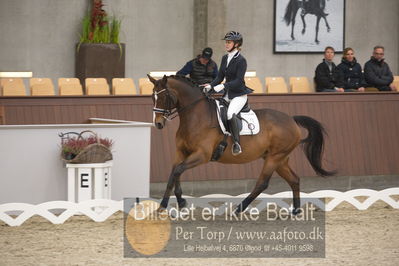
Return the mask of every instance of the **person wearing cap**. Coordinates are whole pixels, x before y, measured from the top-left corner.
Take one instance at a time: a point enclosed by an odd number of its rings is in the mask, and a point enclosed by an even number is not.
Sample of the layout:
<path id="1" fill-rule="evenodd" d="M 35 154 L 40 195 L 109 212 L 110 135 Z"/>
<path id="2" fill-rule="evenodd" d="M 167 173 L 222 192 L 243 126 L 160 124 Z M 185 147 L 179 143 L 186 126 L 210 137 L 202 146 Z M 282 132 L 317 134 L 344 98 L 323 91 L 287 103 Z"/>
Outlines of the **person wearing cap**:
<path id="1" fill-rule="evenodd" d="M 207 47 L 202 52 L 202 54 L 191 60 L 186 63 L 183 68 L 175 74 L 180 75 L 186 76 L 187 75 L 195 82 L 201 85 L 202 84 L 210 83 L 214 79 L 215 79 L 218 73 L 217 64 L 211 59 L 213 52 L 211 48 Z"/>
<path id="2" fill-rule="evenodd" d="M 208 92 L 212 89 L 217 92 L 224 90 L 223 97 L 229 104 L 227 115 L 230 131 L 233 139 L 232 154 L 235 156 L 243 152 L 240 145 L 239 128 L 239 121 L 238 114 L 247 102 L 247 94 L 252 93 L 252 89 L 246 87 L 244 79 L 247 67 L 246 59 L 240 53 L 243 42 L 243 37 L 239 32 L 233 31 L 229 31 L 222 40 L 225 40 L 225 48 L 227 52 L 222 58 L 218 75 L 211 83 L 204 86 L 204 92 Z M 225 83 L 221 84 L 224 79 L 226 79 Z"/>

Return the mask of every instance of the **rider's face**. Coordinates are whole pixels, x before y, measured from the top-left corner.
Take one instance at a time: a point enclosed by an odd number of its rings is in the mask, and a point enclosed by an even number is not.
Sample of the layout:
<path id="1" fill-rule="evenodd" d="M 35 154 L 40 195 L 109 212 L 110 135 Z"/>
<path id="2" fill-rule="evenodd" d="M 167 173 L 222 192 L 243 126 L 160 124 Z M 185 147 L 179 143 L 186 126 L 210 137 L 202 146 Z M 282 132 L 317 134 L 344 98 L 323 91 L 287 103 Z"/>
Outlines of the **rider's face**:
<path id="1" fill-rule="evenodd" d="M 225 48 L 227 52 L 228 50 L 228 52 L 232 50 L 234 46 L 234 41 L 228 40 L 226 40 L 225 43 Z"/>

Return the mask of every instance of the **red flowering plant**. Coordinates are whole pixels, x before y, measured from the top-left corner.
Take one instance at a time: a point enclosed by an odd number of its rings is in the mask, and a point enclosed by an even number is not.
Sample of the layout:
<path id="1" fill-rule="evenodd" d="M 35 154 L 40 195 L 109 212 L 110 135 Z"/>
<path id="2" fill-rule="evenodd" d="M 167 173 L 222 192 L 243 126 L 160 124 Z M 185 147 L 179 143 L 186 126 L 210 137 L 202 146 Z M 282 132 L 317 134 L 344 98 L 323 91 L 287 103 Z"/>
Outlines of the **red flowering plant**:
<path id="1" fill-rule="evenodd" d="M 82 33 L 80 36 L 80 43 L 115 43 L 120 44 L 119 37 L 120 31 L 121 21 L 113 17 L 111 19 L 103 8 L 105 6 L 102 0 L 91 0 L 91 9 L 88 13 L 83 19 L 82 24 Z"/>
<path id="2" fill-rule="evenodd" d="M 80 134 L 74 132 L 62 133 L 58 134 L 61 138 L 61 157 L 66 160 L 71 160 L 73 159 L 86 148 L 90 145 L 95 144 L 100 144 L 104 146 L 111 151 L 113 144 L 113 140 L 106 138 L 99 138 L 94 132 L 88 131 L 84 131 Z M 94 134 L 87 137 L 83 137 L 82 134 L 86 132 Z M 73 134 L 77 136 L 71 137 L 70 135 Z"/>

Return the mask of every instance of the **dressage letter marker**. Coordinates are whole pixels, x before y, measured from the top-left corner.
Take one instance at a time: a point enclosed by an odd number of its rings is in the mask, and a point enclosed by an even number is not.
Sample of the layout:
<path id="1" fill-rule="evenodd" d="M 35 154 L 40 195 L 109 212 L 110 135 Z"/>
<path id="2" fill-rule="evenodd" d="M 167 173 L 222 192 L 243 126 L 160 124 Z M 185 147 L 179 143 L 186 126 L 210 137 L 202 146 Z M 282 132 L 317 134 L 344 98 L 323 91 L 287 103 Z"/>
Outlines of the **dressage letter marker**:
<path id="1" fill-rule="evenodd" d="M 78 192 L 78 200 L 79 202 L 92 199 L 91 198 L 92 182 L 92 178 L 91 169 L 89 168 L 79 168 L 78 171 L 79 182 L 80 186 Z"/>
<path id="2" fill-rule="evenodd" d="M 112 186 L 111 172 L 112 160 L 104 163 L 82 164 L 67 164 L 66 166 L 68 170 L 68 201 L 77 202 L 94 199 L 111 199 L 111 184 Z"/>
<path id="3" fill-rule="evenodd" d="M 86 182 L 90 181 L 89 180 L 88 178 L 89 174 L 85 173 L 84 173 L 82 174 L 81 175 L 81 188 L 88 188 L 89 186 Z"/>

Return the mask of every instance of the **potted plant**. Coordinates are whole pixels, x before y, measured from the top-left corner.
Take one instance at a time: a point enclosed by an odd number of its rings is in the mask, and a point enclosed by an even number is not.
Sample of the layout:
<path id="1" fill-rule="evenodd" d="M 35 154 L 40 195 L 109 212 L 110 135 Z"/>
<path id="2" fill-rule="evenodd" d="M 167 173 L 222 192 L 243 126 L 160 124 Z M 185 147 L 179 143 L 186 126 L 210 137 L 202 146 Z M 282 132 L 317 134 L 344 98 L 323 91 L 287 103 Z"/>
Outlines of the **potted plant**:
<path id="1" fill-rule="evenodd" d="M 103 9 L 104 5 L 102 0 L 90 0 L 90 9 L 88 13 L 82 20 L 82 32 L 80 35 L 80 40 L 76 47 L 75 73 L 83 85 L 85 78 L 98 78 L 102 77 L 107 79 L 108 84 L 111 84 L 113 78 L 125 78 L 125 44 L 120 43 L 120 35 L 121 21 L 114 17 L 108 16 L 107 12 Z"/>
<path id="2" fill-rule="evenodd" d="M 58 134 L 61 138 L 61 158 L 69 163 L 103 163 L 107 161 L 112 160 L 112 155 L 111 150 L 113 143 L 113 141 L 107 138 L 102 138 L 98 137 L 96 133 L 89 130 L 87 130 L 80 133 L 73 132 L 63 133 Z"/>

